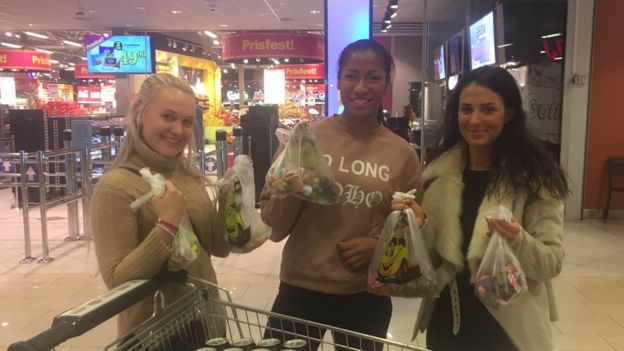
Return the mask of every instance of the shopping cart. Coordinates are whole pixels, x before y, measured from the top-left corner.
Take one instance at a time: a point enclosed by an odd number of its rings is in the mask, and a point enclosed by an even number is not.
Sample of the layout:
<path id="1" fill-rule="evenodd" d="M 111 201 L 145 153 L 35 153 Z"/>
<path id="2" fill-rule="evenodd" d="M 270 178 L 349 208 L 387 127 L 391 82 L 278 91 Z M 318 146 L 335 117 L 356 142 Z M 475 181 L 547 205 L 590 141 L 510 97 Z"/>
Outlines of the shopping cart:
<path id="1" fill-rule="evenodd" d="M 190 293 L 165 308 L 162 296 L 157 290 L 169 277 L 164 279 L 133 281 L 123 285 L 76 308 L 55 317 L 51 328 L 27 341 L 16 343 L 10 346 L 8 351 L 33 351 L 49 350 L 69 339 L 78 336 L 100 324 L 145 297 L 154 294 L 154 316 L 136 328 L 129 334 L 107 345 L 103 350 L 136 351 L 194 351 L 206 346 L 207 341 L 225 337 L 229 346 L 235 346 L 237 342 L 244 341 L 257 342 L 268 339 L 295 340 L 299 341 L 299 350 L 309 350 L 308 346 L 317 346 L 320 351 L 336 350 L 347 351 L 373 350 L 378 351 L 427 351 L 418 347 L 354 332 L 306 320 L 278 314 L 234 303 L 228 290 L 206 281 L 189 276 L 182 278 L 174 275 L 174 280 L 186 279 L 186 284 L 196 287 Z M 226 296 L 225 300 L 216 298 L 210 291 L 220 290 Z M 247 351 L 260 346 L 253 343 L 243 349 Z M 284 345 L 270 349 L 278 351 L 288 348 Z M 214 349 L 222 351 L 223 347 Z"/>

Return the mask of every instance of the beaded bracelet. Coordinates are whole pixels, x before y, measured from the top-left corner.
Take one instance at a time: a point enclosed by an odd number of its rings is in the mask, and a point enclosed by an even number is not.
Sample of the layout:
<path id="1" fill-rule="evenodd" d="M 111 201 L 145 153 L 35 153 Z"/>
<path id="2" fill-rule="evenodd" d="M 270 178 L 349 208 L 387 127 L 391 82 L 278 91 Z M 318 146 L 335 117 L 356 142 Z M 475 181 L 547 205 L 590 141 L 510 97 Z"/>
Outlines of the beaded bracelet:
<path id="1" fill-rule="evenodd" d="M 179 231 L 179 227 L 176 225 L 164 220 L 160 218 L 158 218 L 157 221 L 157 223 L 162 224 L 170 228 L 172 231 L 177 232 Z"/>
<path id="2" fill-rule="evenodd" d="M 176 232 L 172 231 L 168 226 L 162 223 L 158 222 L 157 221 L 156 226 L 160 228 L 170 235 L 174 238 L 176 237 Z"/>

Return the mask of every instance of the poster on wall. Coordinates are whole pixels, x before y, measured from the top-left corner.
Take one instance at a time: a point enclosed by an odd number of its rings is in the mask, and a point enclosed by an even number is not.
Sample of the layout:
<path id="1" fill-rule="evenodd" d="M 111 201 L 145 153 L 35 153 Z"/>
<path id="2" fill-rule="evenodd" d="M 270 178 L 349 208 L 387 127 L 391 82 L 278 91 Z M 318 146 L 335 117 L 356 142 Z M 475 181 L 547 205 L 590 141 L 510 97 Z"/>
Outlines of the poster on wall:
<path id="1" fill-rule="evenodd" d="M 479 67 L 496 63 L 496 52 L 494 26 L 494 15 L 492 11 L 477 21 L 469 27 L 470 39 L 471 69 L 475 69 Z"/>
<path id="2" fill-rule="evenodd" d="M 540 64 L 532 65 L 508 70 L 516 79 L 523 95 L 523 101 L 524 107 L 531 130 L 538 139 L 554 144 L 560 144 L 561 134 L 561 111 L 562 97 L 561 93 L 562 79 L 562 68 L 560 62 L 546 61 Z"/>

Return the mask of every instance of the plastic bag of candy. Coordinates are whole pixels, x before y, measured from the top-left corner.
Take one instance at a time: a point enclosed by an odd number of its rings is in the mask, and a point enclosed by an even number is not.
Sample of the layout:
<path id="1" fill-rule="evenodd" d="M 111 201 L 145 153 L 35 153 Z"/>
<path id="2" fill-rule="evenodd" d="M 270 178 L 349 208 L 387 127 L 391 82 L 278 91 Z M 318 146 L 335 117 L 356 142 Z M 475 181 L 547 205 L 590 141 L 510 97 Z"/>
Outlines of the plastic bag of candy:
<path id="1" fill-rule="evenodd" d="M 216 183 L 219 188 L 227 187 L 225 211 L 226 231 L 226 237 L 230 245 L 230 251 L 234 253 L 244 253 L 252 251 L 263 244 L 269 237 L 271 233 L 271 229 L 262 221 L 258 212 L 255 208 L 255 188 L 252 163 L 248 156 L 244 155 L 239 155 L 235 157 L 233 167 L 227 170 L 223 177 Z"/>
<path id="2" fill-rule="evenodd" d="M 193 227 L 187 214 L 185 211 L 178 226 L 179 230 L 171 244 L 171 254 L 167 263 L 168 270 L 173 271 L 180 271 L 186 267 L 197 258 L 199 251 L 199 245 L 197 237 L 193 231 Z M 136 212 L 142 206 L 150 200 L 154 196 L 164 196 L 166 191 L 165 184 L 165 179 L 160 173 L 152 173 L 147 166 L 138 171 L 145 181 L 149 183 L 151 191 L 141 196 L 130 204 L 131 209 Z"/>
<path id="3" fill-rule="evenodd" d="M 475 292 L 481 301 L 488 306 L 492 308 L 498 308 L 506 305 L 512 302 L 528 290 L 528 289 L 525 275 L 518 260 L 508 244 L 505 238 L 495 231 L 492 234 L 485 252 L 483 259 L 476 275 L 475 284 Z M 500 206 L 497 211 L 486 214 L 486 216 L 504 219 L 511 222 L 512 214 L 507 208 Z"/>
<path id="4" fill-rule="evenodd" d="M 279 198 L 285 198 L 289 194 L 311 202 L 325 205 L 338 203 L 340 190 L 325 159 L 317 147 L 314 134 L 308 123 L 302 122 L 297 125 L 287 138 L 283 130 L 278 130 L 276 133 L 281 143 L 286 145 L 272 165 L 268 172 L 266 179 L 267 188 L 271 191 L 272 196 Z"/>
<path id="5" fill-rule="evenodd" d="M 433 291 L 434 284 L 434 272 L 424 239 L 417 224 L 414 212 L 410 209 L 392 211 L 385 222 L 369 266 L 368 285 L 369 291 L 381 295 L 408 297 L 423 296 Z M 392 195 L 394 199 L 414 199 L 415 189 L 407 193 L 396 192 Z"/>

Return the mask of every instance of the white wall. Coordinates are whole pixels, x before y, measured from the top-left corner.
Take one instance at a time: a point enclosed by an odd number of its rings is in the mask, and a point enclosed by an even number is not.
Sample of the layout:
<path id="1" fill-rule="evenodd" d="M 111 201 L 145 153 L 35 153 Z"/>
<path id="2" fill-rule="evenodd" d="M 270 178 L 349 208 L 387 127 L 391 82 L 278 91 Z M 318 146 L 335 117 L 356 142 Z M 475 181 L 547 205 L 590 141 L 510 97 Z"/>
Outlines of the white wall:
<path id="1" fill-rule="evenodd" d="M 422 65 L 422 37 L 418 36 L 392 36 L 392 54 L 395 61 L 396 69 L 394 80 L 392 95 L 392 116 L 396 115 L 402 115 L 403 106 L 409 103 L 409 82 L 422 80 L 422 75 L 421 71 Z"/>
<path id="2" fill-rule="evenodd" d="M 581 219 L 583 215 L 583 202 L 587 135 L 587 126 L 588 120 L 591 65 L 591 57 L 593 41 L 594 13 L 594 0 L 568 0 L 567 34 L 565 60 L 564 90 L 563 99 L 561 145 L 561 163 L 569 178 L 572 193 L 566 201 L 566 219 Z"/>

